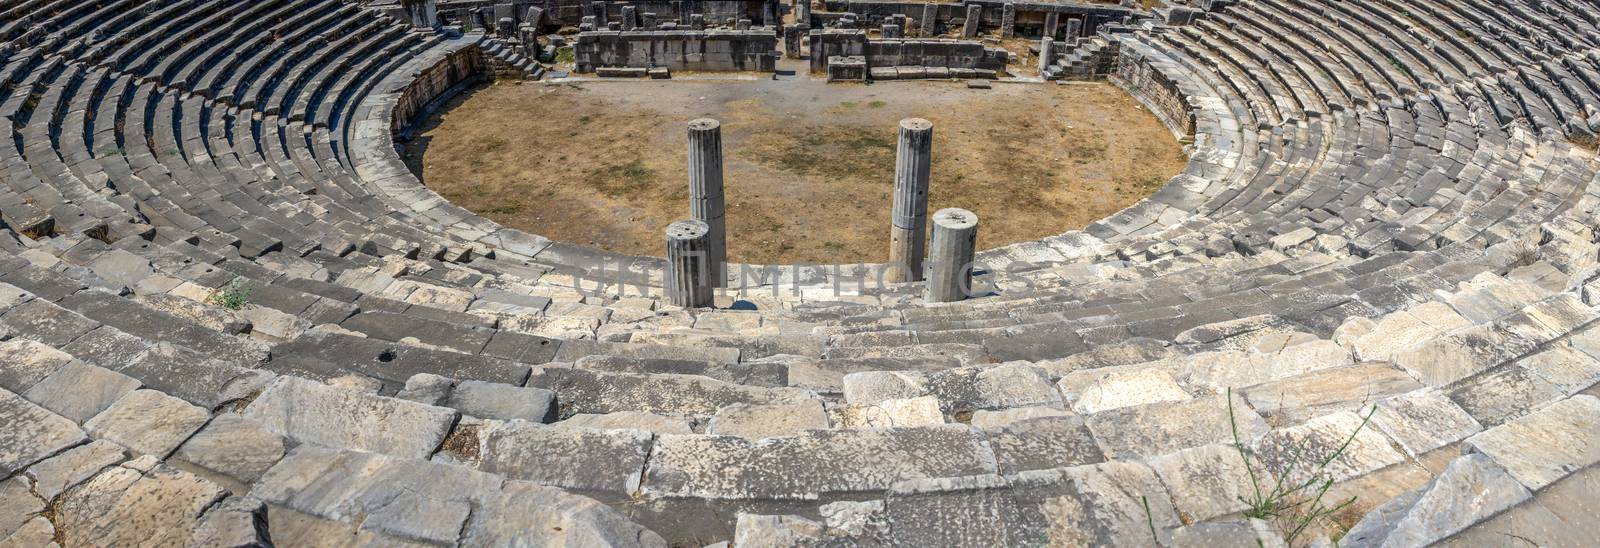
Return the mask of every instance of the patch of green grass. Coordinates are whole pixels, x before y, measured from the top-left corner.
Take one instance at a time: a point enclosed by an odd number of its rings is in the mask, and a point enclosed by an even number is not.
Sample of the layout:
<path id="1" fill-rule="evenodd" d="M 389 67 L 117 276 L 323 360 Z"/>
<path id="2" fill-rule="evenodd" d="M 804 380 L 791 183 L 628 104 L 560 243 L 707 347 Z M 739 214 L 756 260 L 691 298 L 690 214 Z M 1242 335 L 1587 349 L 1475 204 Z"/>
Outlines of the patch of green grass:
<path id="1" fill-rule="evenodd" d="M 216 290 L 206 299 L 211 303 L 229 310 L 238 311 L 248 304 L 248 300 L 252 290 L 244 285 L 244 278 L 236 278 L 228 284 Z"/>
<path id="2" fill-rule="evenodd" d="M 569 64 L 575 62 L 575 52 L 571 46 L 556 49 L 555 62 L 559 64 Z"/>
<path id="3" fill-rule="evenodd" d="M 886 102 L 879 100 L 875 100 L 868 103 L 868 108 L 884 108 L 887 104 Z"/>

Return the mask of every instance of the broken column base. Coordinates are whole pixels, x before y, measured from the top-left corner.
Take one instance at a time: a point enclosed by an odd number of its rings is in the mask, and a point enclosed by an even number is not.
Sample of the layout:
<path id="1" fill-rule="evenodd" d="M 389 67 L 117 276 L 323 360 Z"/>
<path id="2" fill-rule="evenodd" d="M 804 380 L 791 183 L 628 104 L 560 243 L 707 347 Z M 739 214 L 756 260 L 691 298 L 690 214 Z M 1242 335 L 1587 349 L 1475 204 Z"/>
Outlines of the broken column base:
<path id="1" fill-rule="evenodd" d="M 866 82 L 868 71 L 865 56 L 833 56 L 828 59 L 828 82 Z"/>

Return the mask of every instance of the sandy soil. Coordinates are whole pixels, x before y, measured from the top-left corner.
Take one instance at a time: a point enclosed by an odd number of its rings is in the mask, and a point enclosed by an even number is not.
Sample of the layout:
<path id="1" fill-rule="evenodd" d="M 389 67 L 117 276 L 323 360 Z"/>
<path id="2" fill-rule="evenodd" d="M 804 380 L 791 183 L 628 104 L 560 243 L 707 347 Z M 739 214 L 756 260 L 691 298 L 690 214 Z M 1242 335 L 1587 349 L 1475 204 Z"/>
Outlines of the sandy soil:
<path id="1" fill-rule="evenodd" d="M 961 206 L 981 216 L 980 248 L 1035 239 L 1084 226 L 1150 194 L 1185 165 L 1181 147 L 1168 131 L 1126 94 L 1107 84 L 996 84 L 993 90 L 970 90 L 957 82 L 893 82 L 870 85 L 830 85 L 812 80 L 676 81 L 594 81 L 564 84 L 500 84 L 480 88 L 456 100 L 405 148 L 405 158 L 429 186 L 455 203 L 501 223 L 553 238 L 631 254 L 663 254 L 663 228 L 687 215 L 685 122 L 709 116 L 723 121 L 730 259 L 754 263 L 879 261 L 886 255 L 897 121 L 920 116 L 936 123 L 930 210 Z"/>

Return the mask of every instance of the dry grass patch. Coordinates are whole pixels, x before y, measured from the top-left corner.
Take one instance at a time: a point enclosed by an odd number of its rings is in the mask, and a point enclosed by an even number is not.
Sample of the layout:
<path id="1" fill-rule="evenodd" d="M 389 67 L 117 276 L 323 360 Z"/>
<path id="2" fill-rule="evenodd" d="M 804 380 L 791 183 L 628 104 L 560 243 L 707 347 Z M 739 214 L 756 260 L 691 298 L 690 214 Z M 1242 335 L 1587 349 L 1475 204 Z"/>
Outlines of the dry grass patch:
<path id="1" fill-rule="evenodd" d="M 500 85 L 481 88 L 443 112 L 406 151 L 407 161 L 433 189 L 459 205 L 501 223 L 556 239 L 632 254 L 661 255 L 663 227 L 687 216 L 686 121 L 707 115 L 723 122 L 730 256 L 735 261 L 761 263 L 882 261 L 885 255 L 898 119 L 925 117 L 936 123 L 930 209 L 963 206 L 983 218 L 979 246 L 990 247 L 1040 238 L 1083 226 L 1147 196 L 1185 165 L 1180 146 L 1159 122 L 1124 93 L 1106 84 L 1000 86 L 988 91 L 968 90 L 958 83 L 899 82 L 867 86 L 834 86 L 803 80 L 778 82 L 593 82 L 578 86 Z"/>

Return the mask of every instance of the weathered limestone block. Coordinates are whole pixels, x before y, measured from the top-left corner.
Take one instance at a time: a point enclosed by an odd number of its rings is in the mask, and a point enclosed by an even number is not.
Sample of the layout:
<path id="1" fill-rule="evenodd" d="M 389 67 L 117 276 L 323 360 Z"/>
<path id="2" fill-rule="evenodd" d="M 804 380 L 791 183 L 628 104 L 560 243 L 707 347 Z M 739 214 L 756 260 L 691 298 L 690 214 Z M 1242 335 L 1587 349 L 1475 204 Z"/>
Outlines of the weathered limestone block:
<path id="1" fill-rule="evenodd" d="M 605 430 L 636 430 L 659 434 L 693 434 L 693 420 L 639 412 L 618 412 L 605 414 L 578 414 L 550 425 L 556 427 L 572 427 Z"/>
<path id="2" fill-rule="evenodd" d="M 286 446 L 283 437 L 268 430 L 256 421 L 237 414 L 219 415 L 181 446 L 174 457 L 200 466 L 246 483 L 254 482 L 285 454 Z"/>
<path id="3" fill-rule="evenodd" d="M 1372 425 L 1386 434 L 1411 455 L 1415 457 L 1463 439 L 1482 430 L 1482 426 L 1470 415 L 1436 389 L 1416 391 L 1384 400 L 1377 404 L 1377 411 L 1372 420 Z"/>
<path id="4" fill-rule="evenodd" d="M 534 422 L 544 422 L 554 408 L 555 393 L 544 389 L 468 380 L 456 385 L 443 405 L 459 410 L 464 414 L 479 418 L 505 420 L 519 419 Z"/>
<path id="5" fill-rule="evenodd" d="M 107 467 L 120 463 L 128 458 L 127 452 L 123 447 L 108 441 L 97 440 L 74 447 L 30 467 L 25 474 L 33 480 L 33 492 L 48 500 L 54 500 L 57 495 L 91 478 Z"/>
<path id="6" fill-rule="evenodd" d="M 807 430 L 829 428 L 829 418 L 820 400 L 795 404 L 765 405 L 735 404 L 720 409 L 709 421 L 707 434 L 737 436 L 756 439 L 797 434 Z"/>
<path id="7" fill-rule="evenodd" d="M 113 441 L 138 453 L 164 458 L 210 420 L 210 414 L 204 409 L 154 390 L 136 390 L 126 395 L 84 424 L 84 429 L 95 438 Z"/>
<path id="8" fill-rule="evenodd" d="M 1010 474 L 1025 471 L 1103 462 L 1106 458 L 1081 417 L 1068 416 L 1064 417 L 1043 417 L 1023 420 L 989 430 L 988 439 L 993 450 L 1001 473 Z"/>
<path id="9" fill-rule="evenodd" d="M 125 375 L 78 361 L 72 361 L 25 391 L 24 397 L 52 411 L 81 424 L 103 411 L 126 394 L 140 387 L 140 382 Z"/>
<path id="10" fill-rule="evenodd" d="M 974 4 L 967 6 L 962 34 L 964 38 L 975 38 L 978 34 L 981 22 L 982 6 Z"/>
<path id="11" fill-rule="evenodd" d="M 1267 432 L 1267 423 L 1235 392 L 1230 419 L 1228 401 L 1221 395 L 1132 407 L 1125 407 L 1088 416 L 1087 426 L 1111 458 L 1148 458 L 1175 451 L 1215 443 L 1232 443 L 1235 427 L 1241 442 L 1248 443 Z"/>
<path id="12" fill-rule="evenodd" d="M 754 404 L 804 403 L 815 399 L 815 394 L 809 391 L 791 388 L 760 388 L 732 384 L 694 375 L 611 373 L 560 367 L 535 367 L 527 385 L 556 392 L 557 419 L 580 414 L 601 414 L 632 411 L 670 415 L 713 415 L 724 406 L 741 403 Z"/>
<path id="13" fill-rule="evenodd" d="M 1412 376 L 1389 364 L 1371 362 L 1351 366 L 1325 369 L 1286 379 L 1260 384 L 1240 391 L 1250 404 L 1273 424 L 1285 425 L 1298 423 L 1333 412 L 1354 410 L 1375 399 L 1411 392 L 1422 387 Z"/>
<path id="14" fill-rule="evenodd" d="M 661 436 L 657 441 L 646 472 L 645 491 L 649 496 L 731 499 L 814 500 L 826 493 L 881 491 L 902 480 L 995 473 L 995 462 L 975 431 L 961 424 L 928 427 L 860 430 L 824 430 L 757 441 L 727 436 Z"/>
<path id="15" fill-rule="evenodd" d="M 336 388 L 296 377 L 284 376 L 278 378 L 246 408 L 245 416 L 259 422 L 268 430 L 294 440 L 410 458 L 426 458 L 438 447 L 457 418 L 456 411 L 402 400 L 382 397 Z"/>
<path id="16" fill-rule="evenodd" d="M 0 341 L 0 362 L 7 366 L 0 369 L 0 388 L 20 393 L 24 392 L 71 361 L 72 356 L 41 343 L 22 339 Z"/>
<path id="17" fill-rule="evenodd" d="M 637 492 L 646 457 L 650 452 L 653 436 L 648 432 L 629 430 L 601 430 L 582 428 L 560 428 L 522 421 L 490 421 L 479 433 L 480 470 L 538 484 L 573 489 L 607 492 L 626 495 Z"/>
<path id="18" fill-rule="evenodd" d="M 1152 524 L 1159 531 L 1164 531 L 1181 523 L 1160 480 L 1152 470 L 1143 464 L 1116 461 L 1104 463 L 1022 473 L 1013 483 L 1026 499 L 1035 503 L 1047 526 L 1048 545 L 1059 546 L 1081 546 L 1122 541 L 1144 545 L 1152 543 L 1149 530 Z"/>
<path id="19" fill-rule="evenodd" d="M 184 545 L 192 532 L 198 528 L 203 514 L 229 494 L 223 487 L 192 474 L 156 462 L 154 456 L 148 456 L 109 468 L 65 494 L 54 519 L 65 546 L 103 546 L 142 545 L 161 546 Z"/>
<path id="20" fill-rule="evenodd" d="M 1243 455 L 1232 444 L 1211 444 L 1159 456 L 1151 460 L 1150 465 L 1171 492 L 1174 506 L 1186 523 L 1204 521 L 1244 510 L 1249 506 L 1244 502 L 1257 495 L 1252 489 L 1252 480 Z M 1251 458 L 1257 481 L 1271 486 L 1273 479 L 1260 463 Z"/>
<path id="21" fill-rule="evenodd" d="M 1260 438 L 1253 444 L 1254 454 L 1275 474 L 1281 475 L 1292 469 L 1287 481 L 1305 481 L 1304 475 L 1318 463 L 1336 453 L 1346 440 L 1351 440 L 1349 446 L 1328 464 L 1325 471 L 1336 482 L 1347 480 L 1403 461 L 1406 457 L 1391 447 L 1388 440 L 1369 424 L 1362 428 L 1362 416 L 1352 412 L 1341 412 L 1314 419 L 1300 425 L 1275 430 Z"/>
<path id="22" fill-rule="evenodd" d="M 931 395 L 905 399 L 887 399 L 861 405 L 848 405 L 835 409 L 836 416 L 835 420 L 837 428 L 888 428 L 941 425 L 946 423 L 939 400 Z"/>
<path id="23" fill-rule="evenodd" d="M 1465 442 L 1473 451 L 1487 455 L 1530 490 L 1537 490 L 1553 483 L 1575 470 L 1600 462 L 1600 446 L 1593 441 L 1600 438 L 1600 399 L 1585 395 L 1578 395 L 1552 404 L 1524 417 L 1484 431 L 1469 438 Z"/>
<path id="24" fill-rule="evenodd" d="M 1532 497 L 1531 493 L 1491 459 L 1481 454 L 1467 454 L 1453 460 L 1445 470 L 1423 487 L 1390 500 L 1369 513 L 1342 537 L 1341 544 L 1347 546 L 1418 546 L 1431 545 Z"/>
<path id="25" fill-rule="evenodd" d="M 1089 414 L 1124 407 L 1190 399 L 1190 395 L 1175 382 L 1169 373 L 1151 368 L 1098 375 L 1067 375 L 1057 384 L 1065 398 L 1071 402 L 1071 407 L 1076 413 Z"/>

